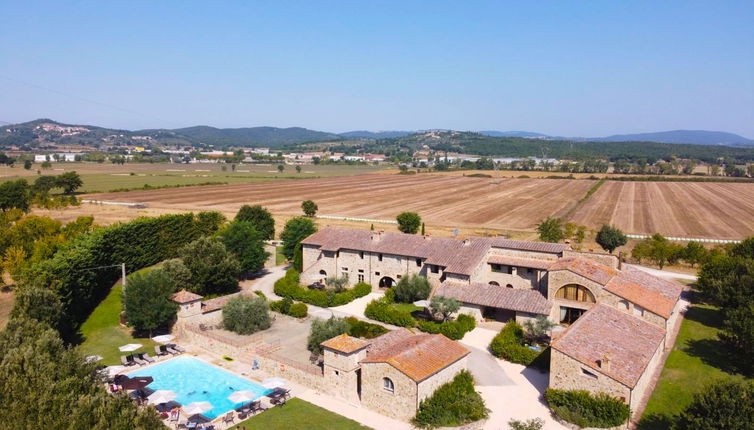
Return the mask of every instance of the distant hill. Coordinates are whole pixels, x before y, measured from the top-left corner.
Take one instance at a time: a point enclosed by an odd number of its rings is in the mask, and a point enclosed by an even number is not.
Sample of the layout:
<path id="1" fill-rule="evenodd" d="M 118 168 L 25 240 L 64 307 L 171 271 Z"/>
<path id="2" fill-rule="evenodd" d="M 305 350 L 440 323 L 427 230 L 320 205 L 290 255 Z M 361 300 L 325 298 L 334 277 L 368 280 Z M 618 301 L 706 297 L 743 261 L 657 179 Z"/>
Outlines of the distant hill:
<path id="1" fill-rule="evenodd" d="M 640 141 L 681 144 L 682 143 L 708 145 L 743 146 L 754 146 L 754 140 L 746 138 L 736 134 L 717 131 L 695 130 L 675 130 L 671 131 L 615 135 L 599 138 L 591 138 L 587 140 L 614 142 L 621 141 Z"/>
<path id="2" fill-rule="evenodd" d="M 299 127 L 283 128 L 267 127 L 233 128 L 218 128 L 207 126 L 196 126 L 185 128 L 169 130 L 177 135 L 185 137 L 192 141 L 219 146 L 231 145 L 246 146 L 280 146 L 307 142 L 329 140 L 338 140 L 342 138 L 335 134 L 307 129 Z"/>
<path id="3" fill-rule="evenodd" d="M 514 137 L 537 138 L 550 138 L 550 136 L 543 134 L 534 132 L 522 131 L 479 131 L 480 134 L 493 137 Z"/>
<path id="4" fill-rule="evenodd" d="M 407 135 L 415 133 L 414 131 L 379 131 L 375 132 L 363 130 L 359 130 L 357 131 L 349 131 L 351 132 L 340 133 L 340 136 L 351 139 L 376 139 L 393 138 L 407 136 Z"/>

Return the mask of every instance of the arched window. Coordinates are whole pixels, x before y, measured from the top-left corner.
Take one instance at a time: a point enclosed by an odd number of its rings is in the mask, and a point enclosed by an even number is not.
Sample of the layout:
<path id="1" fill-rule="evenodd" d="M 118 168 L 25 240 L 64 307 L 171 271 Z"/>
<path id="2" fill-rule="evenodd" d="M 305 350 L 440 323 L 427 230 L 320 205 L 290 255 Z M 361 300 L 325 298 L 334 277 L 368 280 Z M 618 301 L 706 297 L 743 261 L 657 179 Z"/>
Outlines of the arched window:
<path id="1" fill-rule="evenodd" d="M 506 284 L 506 288 L 513 288 L 513 285 L 511 284 Z"/>
<path id="2" fill-rule="evenodd" d="M 321 270 L 320 269 L 319 274 L 326 277 L 327 275 L 325 270 Z"/>
<path id="3" fill-rule="evenodd" d="M 495 281 L 491 281 L 490 280 L 489 285 L 494 286 L 499 286 L 501 285 L 497 282 Z"/>
<path id="4" fill-rule="evenodd" d="M 585 302 L 595 303 L 596 301 L 594 295 L 586 287 L 579 285 L 575 284 L 571 284 L 562 287 L 558 290 L 555 297 L 557 298 L 576 301 Z"/>
<path id="5" fill-rule="evenodd" d="M 392 393 L 394 392 L 394 384 L 392 380 L 390 378 L 384 377 L 383 380 L 383 388 L 388 391 Z"/>

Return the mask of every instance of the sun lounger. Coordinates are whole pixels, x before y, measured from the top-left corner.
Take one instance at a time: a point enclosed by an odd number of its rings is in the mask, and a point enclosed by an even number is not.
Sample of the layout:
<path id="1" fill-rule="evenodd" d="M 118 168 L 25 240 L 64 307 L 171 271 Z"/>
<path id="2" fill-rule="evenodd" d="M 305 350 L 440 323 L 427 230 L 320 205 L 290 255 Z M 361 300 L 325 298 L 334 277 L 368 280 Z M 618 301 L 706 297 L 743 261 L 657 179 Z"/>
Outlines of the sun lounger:
<path id="1" fill-rule="evenodd" d="M 155 359 L 151 357 L 147 352 L 139 354 L 139 359 L 140 357 L 143 361 L 144 360 L 149 363 L 154 363 L 155 361 Z"/>
<path id="2" fill-rule="evenodd" d="M 120 356 L 121 361 L 122 365 L 127 366 L 133 365 L 134 363 L 133 361 L 128 359 L 128 357 L 124 356 Z"/>
<path id="3" fill-rule="evenodd" d="M 178 355 L 182 353 L 178 350 L 170 346 L 164 346 L 165 350 L 169 353 L 173 355 Z"/>
<path id="4" fill-rule="evenodd" d="M 147 361 L 143 360 L 142 359 L 138 357 L 139 356 L 135 354 L 131 356 L 132 361 L 140 365 L 144 365 L 148 364 Z"/>
<path id="5" fill-rule="evenodd" d="M 261 401 L 255 401 L 251 403 L 250 404 L 250 414 L 254 414 L 258 412 L 262 412 L 266 409 L 262 407 Z"/>
<path id="6" fill-rule="evenodd" d="M 154 345 L 155 354 L 158 356 L 163 356 L 168 355 L 168 354 L 167 350 L 163 349 L 165 348 L 164 345 L 156 345 L 155 347 Z"/>
<path id="7" fill-rule="evenodd" d="M 233 411 L 229 411 L 223 418 L 222 421 L 224 424 L 227 423 L 233 423 L 234 421 L 234 415 Z"/>
<path id="8" fill-rule="evenodd" d="M 186 352 L 186 350 L 180 346 L 176 344 L 168 344 L 167 347 L 182 353 Z"/>

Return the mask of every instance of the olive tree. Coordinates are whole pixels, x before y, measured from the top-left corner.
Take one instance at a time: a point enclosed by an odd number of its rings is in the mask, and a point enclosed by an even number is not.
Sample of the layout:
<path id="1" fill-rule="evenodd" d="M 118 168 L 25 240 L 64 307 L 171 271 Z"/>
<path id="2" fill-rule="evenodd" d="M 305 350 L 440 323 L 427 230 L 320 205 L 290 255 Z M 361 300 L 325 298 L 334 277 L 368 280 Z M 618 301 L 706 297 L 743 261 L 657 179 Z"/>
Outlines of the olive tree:
<path id="1" fill-rule="evenodd" d="M 419 230 L 422 223 L 421 218 L 417 213 L 413 212 L 402 212 L 395 218 L 398 223 L 398 229 L 403 233 L 412 234 L 416 234 Z"/>
<path id="2" fill-rule="evenodd" d="M 318 207 L 316 203 L 311 200 L 306 200 L 302 202 L 301 207 L 304 214 L 308 217 L 313 217 L 315 216 L 318 209 Z"/>
<path id="3" fill-rule="evenodd" d="M 394 288 L 396 301 L 404 303 L 411 303 L 418 300 L 423 300 L 427 299 L 431 291 L 431 287 L 427 279 L 422 276 L 414 274 L 404 274 Z"/>
<path id="4" fill-rule="evenodd" d="M 230 299 L 222 309 L 223 328 L 242 335 L 248 335 L 269 328 L 271 324 L 269 313 L 269 308 L 267 302 L 264 298 L 256 296 L 237 296 Z"/>
<path id="5" fill-rule="evenodd" d="M 350 326 L 346 319 L 342 318 L 337 318 L 333 316 L 327 320 L 315 319 L 312 323 L 307 342 L 307 349 L 317 354 L 321 354 L 322 350 L 321 343 L 336 336 L 349 332 Z"/>
<path id="6" fill-rule="evenodd" d="M 595 240 L 603 249 L 611 253 L 617 248 L 626 244 L 627 242 L 627 236 L 619 229 L 609 225 L 605 224 L 601 228 L 597 234 Z"/>
<path id="7" fill-rule="evenodd" d="M 429 307 L 433 314 L 440 314 L 443 321 L 447 321 L 453 313 L 457 312 L 460 308 L 460 303 L 456 299 L 447 297 L 439 296 L 435 296 L 431 299 Z"/>

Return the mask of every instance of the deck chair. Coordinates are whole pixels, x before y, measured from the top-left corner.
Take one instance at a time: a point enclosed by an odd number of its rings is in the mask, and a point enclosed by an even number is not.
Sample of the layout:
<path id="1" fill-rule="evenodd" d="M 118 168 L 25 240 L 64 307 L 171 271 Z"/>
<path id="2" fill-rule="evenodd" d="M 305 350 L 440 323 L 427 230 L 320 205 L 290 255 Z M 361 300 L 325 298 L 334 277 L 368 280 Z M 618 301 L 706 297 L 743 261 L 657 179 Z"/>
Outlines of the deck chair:
<path id="1" fill-rule="evenodd" d="M 144 360 L 149 363 L 154 363 L 155 361 L 155 359 L 151 357 L 147 352 L 139 354 L 139 359 L 140 357 L 143 361 Z"/>
<path id="2" fill-rule="evenodd" d="M 135 354 L 131 356 L 133 361 L 134 362 L 140 365 L 145 365 L 149 363 L 147 361 L 142 359 L 136 354 Z"/>
<path id="3" fill-rule="evenodd" d="M 229 423 L 233 423 L 234 421 L 234 415 L 233 411 L 231 411 L 227 413 L 222 419 L 223 424 Z"/>
<path id="4" fill-rule="evenodd" d="M 169 353 L 173 355 L 178 355 L 182 353 L 179 350 L 175 349 L 169 345 L 165 346 L 162 347 Z"/>
<path id="5" fill-rule="evenodd" d="M 122 365 L 127 366 L 129 366 L 133 364 L 133 362 L 129 360 L 128 359 L 126 356 L 120 356 L 121 361 Z"/>
<path id="6" fill-rule="evenodd" d="M 174 350 L 179 351 L 177 352 L 182 353 L 186 352 L 186 350 L 180 346 L 176 344 L 167 344 L 168 348 L 172 348 Z"/>

